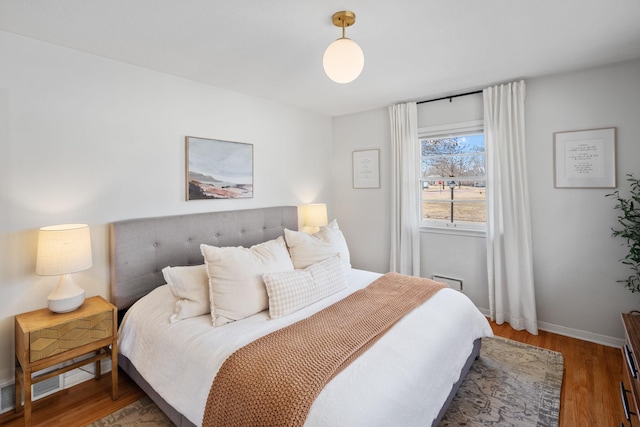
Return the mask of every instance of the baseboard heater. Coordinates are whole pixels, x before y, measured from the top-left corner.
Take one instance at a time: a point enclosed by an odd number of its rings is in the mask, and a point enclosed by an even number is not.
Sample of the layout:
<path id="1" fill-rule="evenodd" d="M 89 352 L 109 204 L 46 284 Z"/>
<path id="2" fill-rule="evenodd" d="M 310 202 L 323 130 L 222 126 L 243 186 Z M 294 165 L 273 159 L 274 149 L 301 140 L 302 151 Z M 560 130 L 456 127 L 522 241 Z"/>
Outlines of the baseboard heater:
<path id="1" fill-rule="evenodd" d="M 450 288 L 463 292 L 463 281 L 460 279 L 453 278 L 445 276 L 439 275 L 434 274 L 433 276 L 432 274 L 432 280 L 443 283 L 447 284 Z"/>

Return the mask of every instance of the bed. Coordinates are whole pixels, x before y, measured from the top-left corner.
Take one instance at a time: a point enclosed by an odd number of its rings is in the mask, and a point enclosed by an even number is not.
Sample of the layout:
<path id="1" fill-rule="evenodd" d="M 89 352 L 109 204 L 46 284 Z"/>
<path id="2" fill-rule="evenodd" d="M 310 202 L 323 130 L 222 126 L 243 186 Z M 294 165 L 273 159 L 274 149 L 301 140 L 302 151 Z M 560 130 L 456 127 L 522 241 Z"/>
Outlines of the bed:
<path id="1" fill-rule="evenodd" d="M 203 244 L 213 248 L 260 247 L 296 233 L 298 226 L 297 208 L 292 206 L 124 220 L 111 223 L 111 297 L 122 318 L 119 333 L 119 365 L 158 405 L 177 426 L 201 425 L 212 383 L 228 358 L 251 343 L 309 317 L 355 294 L 380 278 L 381 274 L 345 267 L 346 286 L 294 311 L 277 317 L 269 309 L 217 326 L 212 325 L 212 312 L 175 320 L 176 298 L 163 273 L 169 267 L 203 265 Z M 328 382 L 313 401 L 304 425 L 312 426 L 403 425 L 437 425 L 463 379 L 479 352 L 482 337 L 492 335 L 487 321 L 466 296 L 452 289 L 442 289 L 404 316 L 363 353 Z"/>

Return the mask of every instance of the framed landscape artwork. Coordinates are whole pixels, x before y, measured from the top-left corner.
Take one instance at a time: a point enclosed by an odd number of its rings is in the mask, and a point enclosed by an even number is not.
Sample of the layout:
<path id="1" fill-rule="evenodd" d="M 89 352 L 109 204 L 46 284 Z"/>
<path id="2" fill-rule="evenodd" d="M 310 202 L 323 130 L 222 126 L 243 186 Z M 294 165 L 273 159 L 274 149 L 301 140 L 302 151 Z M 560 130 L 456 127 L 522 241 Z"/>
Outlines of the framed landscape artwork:
<path id="1" fill-rule="evenodd" d="M 186 136 L 186 200 L 211 199 L 228 199 L 253 198 L 253 145 L 250 144 Z"/>

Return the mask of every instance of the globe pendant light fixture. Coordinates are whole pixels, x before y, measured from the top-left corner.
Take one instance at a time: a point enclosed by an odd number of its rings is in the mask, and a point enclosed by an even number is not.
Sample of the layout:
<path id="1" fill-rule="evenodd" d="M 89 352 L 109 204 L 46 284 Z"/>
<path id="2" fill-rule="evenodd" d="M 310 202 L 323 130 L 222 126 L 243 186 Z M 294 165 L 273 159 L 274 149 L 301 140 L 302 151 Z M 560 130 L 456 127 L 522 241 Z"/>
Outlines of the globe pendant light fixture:
<path id="1" fill-rule="evenodd" d="M 350 39 L 345 37 L 345 28 L 355 24 L 355 13 L 348 11 L 341 11 L 335 13 L 332 17 L 332 21 L 334 25 L 342 28 L 342 37 L 330 44 L 325 51 L 323 57 L 323 65 L 325 72 L 330 79 L 338 83 L 349 83 L 356 79 L 362 71 L 364 64 L 364 56 L 362 50 L 359 45 Z"/>

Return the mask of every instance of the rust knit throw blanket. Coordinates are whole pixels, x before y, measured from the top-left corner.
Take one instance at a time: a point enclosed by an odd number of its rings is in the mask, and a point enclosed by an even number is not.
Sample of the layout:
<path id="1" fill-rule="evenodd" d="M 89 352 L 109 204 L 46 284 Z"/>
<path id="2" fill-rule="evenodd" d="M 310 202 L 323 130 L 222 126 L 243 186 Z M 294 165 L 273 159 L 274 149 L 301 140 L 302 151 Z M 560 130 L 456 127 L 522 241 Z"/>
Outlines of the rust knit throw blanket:
<path id="1" fill-rule="evenodd" d="M 446 286 L 428 279 L 402 275 L 397 273 L 389 273 L 382 276 L 367 287 L 307 318 L 258 339 L 233 353 L 222 365 L 211 386 L 203 419 L 203 426 L 247 427 L 266 426 L 302 426 L 314 400 L 329 381 L 372 345 L 401 318 Z"/>

